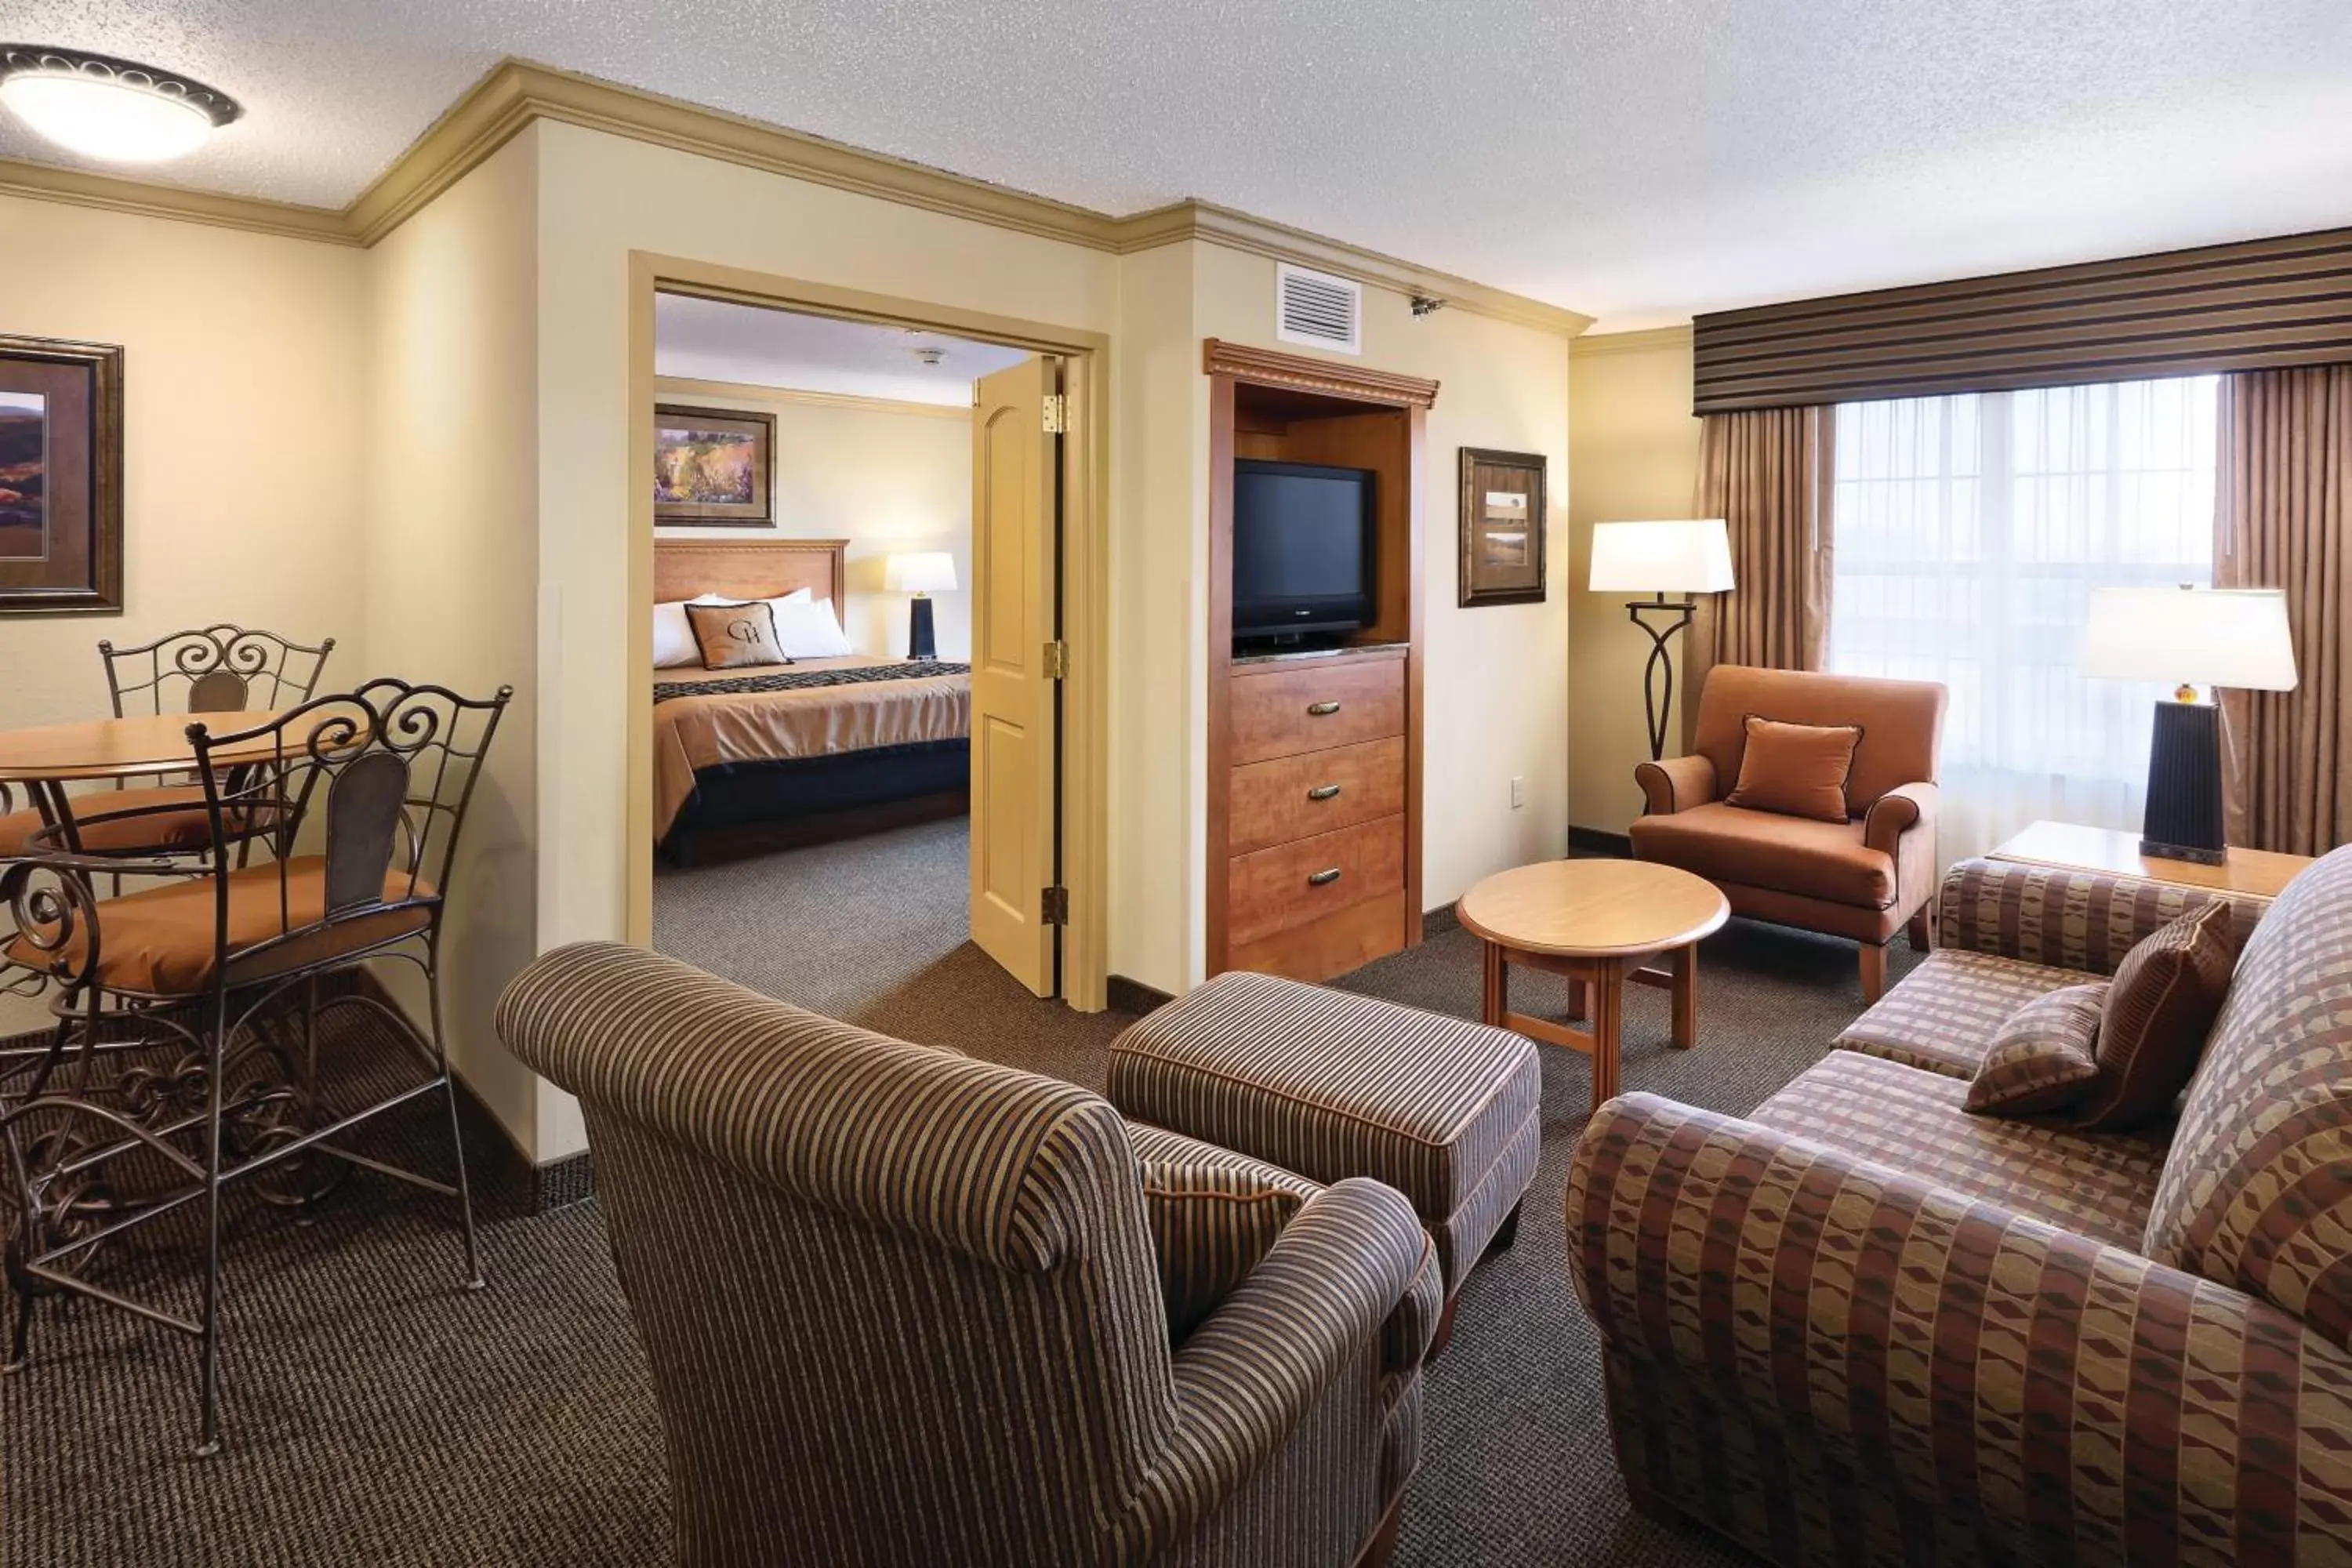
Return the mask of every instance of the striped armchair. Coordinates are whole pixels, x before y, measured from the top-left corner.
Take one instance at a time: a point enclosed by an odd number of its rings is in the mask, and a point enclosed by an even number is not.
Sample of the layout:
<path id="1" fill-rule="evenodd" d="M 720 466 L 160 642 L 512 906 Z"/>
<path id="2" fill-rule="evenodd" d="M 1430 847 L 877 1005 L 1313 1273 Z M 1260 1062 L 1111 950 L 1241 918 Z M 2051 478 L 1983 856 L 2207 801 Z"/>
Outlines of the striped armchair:
<path id="1" fill-rule="evenodd" d="M 1836 1050 L 1743 1120 L 1633 1093 L 1599 1110 L 1574 1155 L 1566 1205 L 1570 1271 L 1601 1332 L 1614 1448 L 1637 1506 L 1707 1523 L 1778 1563 L 2352 1563 L 2352 847 L 2305 871 L 2270 909 L 2232 908 L 2245 946 L 2174 1127 L 2120 1135 L 1961 1113 L 1967 1075 L 2010 1005 L 2112 969 L 2137 938 L 2210 896 L 2146 882 L 1987 861 L 1961 862 L 1943 882 L 1943 948 L 1840 1038 Z"/>
<path id="2" fill-rule="evenodd" d="M 1155 1182 L 1149 1198 L 1127 1126 L 1101 1098 L 1070 1084 L 862 1032 L 636 949 L 583 943 L 540 958 L 507 991 L 497 1026 L 517 1056 L 583 1101 L 618 1270 L 649 1362 L 666 1432 L 680 1560 L 688 1564 L 1252 1564 L 1270 1568 L 1346 1568 L 1392 1539 L 1394 1508 L 1417 1458 L 1421 1362 L 1441 1305 L 1434 1258 L 1413 1210 L 1387 1186 L 1361 1180 L 1261 1187 L 1254 1163 L 1160 1134 L 1144 1152 Z M 1221 1232 L 1218 1202 L 1228 1196 L 1245 1222 Z M 1173 1212 L 1183 1223 L 1155 1237 L 1151 1216 Z"/>

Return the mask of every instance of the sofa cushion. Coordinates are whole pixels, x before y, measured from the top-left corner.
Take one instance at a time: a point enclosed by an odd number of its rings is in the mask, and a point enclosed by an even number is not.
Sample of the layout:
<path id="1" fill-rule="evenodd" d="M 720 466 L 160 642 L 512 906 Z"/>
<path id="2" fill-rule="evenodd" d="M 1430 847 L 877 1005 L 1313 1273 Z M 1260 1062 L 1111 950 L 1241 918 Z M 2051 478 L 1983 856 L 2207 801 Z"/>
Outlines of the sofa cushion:
<path id="1" fill-rule="evenodd" d="M 1996 1035 L 2017 1010 L 2038 998 L 2084 981 L 2080 973 L 2011 961 L 1980 953 L 1938 948 L 1835 1039 L 1837 1047 L 1968 1080 L 1976 1076 Z"/>
<path id="2" fill-rule="evenodd" d="M 1750 715 L 1745 719 L 1746 737 L 1738 777 L 1726 802 L 1730 805 L 1838 824 L 1847 822 L 1846 784 L 1862 731 L 1853 725 L 1823 726 L 1785 723 Z"/>
<path id="3" fill-rule="evenodd" d="M 1241 1285 L 1273 1245 L 1286 1224 L 1321 1187 L 1276 1166 L 1159 1129 L 1129 1123 L 1129 1143 L 1134 1149 L 1172 1339 L 1181 1340 Z"/>
<path id="4" fill-rule="evenodd" d="M 2030 1001 L 2011 1015 L 1996 1034 L 1969 1087 L 1964 1108 L 1971 1112 L 2021 1116 L 2043 1114 L 2062 1109 L 2081 1099 L 2098 1076 L 2097 1040 L 2108 987 L 2104 982 L 2069 986 Z"/>
<path id="5" fill-rule="evenodd" d="M 2336 849 L 2291 882 L 2250 937 L 2227 998 L 2189 1087 L 2143 1247 L 2155 1259 L 2263 1298 L 2340 1344 L 2352 1344 L 2352 847 Z"/>
<path id="6" fill-rule="evenodd" d="M 2045 1123 L 1969 1116 L 1963 1108 L 1969 1087 L 1956 1079 L 1851 1052 L 1833 1052 L 1751 1113 L 1748 1121 L 1840 1149 L 2004 1208 L 2114 1245 L 2134 1247 L 2142 1234 L 2163 1166 L 2165 1146 L 2153 1139 L 2129 1134 L 2088 1134 Z"/>
<path id="7" fill-rule="evenodd" d="M 2216 902 L 2182 915 L 2134 946 L 2118 967 L 2108 994 L 2097 1042 L 2098 1079 L 2076 1108 L 2078 1123 L 2088 1131 L 2124 1131 L 2168 1113 L 2190 1079 L 2206 1039 L 2229 988 L 2235 951 L 2230 936 L 2231 918 L 2228 906 Z"/>
<path id="8" fill-rule="evenodd" d="M 1713 879 L 1791 891 L 1832 902 L 1883 910 L 1896 896 L 1895 868 L 1891 856 L 1865 847 L 1861 822 L 1829 823 L 1714 803 L 1670 815 L 1640 817 L 1628 827 L 1638 858 L 1674 866 Z"/>

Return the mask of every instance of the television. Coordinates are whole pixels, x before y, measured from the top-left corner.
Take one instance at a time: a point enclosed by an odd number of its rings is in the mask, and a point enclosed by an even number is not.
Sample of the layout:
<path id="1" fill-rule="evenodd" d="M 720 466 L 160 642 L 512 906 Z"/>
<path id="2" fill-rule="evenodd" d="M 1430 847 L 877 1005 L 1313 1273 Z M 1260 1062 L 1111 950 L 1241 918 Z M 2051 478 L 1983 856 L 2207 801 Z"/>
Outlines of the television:
<path id="1" fill-rule="evenodd" d="M 1240 458 L 1234 463 L 1232 632 L 1238 641 L 1267 642 L 1352 632 L 1374 618 L 1376 475 L 1368 469 Z"/>

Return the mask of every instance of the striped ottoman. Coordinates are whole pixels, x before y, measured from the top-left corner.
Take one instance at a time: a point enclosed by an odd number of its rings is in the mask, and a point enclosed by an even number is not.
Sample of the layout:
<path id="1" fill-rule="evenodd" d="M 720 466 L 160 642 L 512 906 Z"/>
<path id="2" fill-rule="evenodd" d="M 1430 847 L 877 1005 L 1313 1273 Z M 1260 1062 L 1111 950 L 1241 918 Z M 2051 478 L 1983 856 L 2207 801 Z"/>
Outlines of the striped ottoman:
<path id="1" fill-rule="evenodd" d="M 1536 1046 L 1518 1035 L 1442 1015 L 1256 973 L 1231 973 L 1155 1011 L 1125 1031 L 1111 1046 L 1106 1095 L 1125 1117 L 1260 1159 L 1320 1183 L 1367 1175 L 1389 1184 L 1408 1197 L 1431 1235 L 1443 1269 L 1446 1304 L 1436 1344 L 1450 1334 L 1454 1297 L 1463 1279 L 1492 1242 L 1507 1246 L 1538 1161 L 1541 1080 Z"/>

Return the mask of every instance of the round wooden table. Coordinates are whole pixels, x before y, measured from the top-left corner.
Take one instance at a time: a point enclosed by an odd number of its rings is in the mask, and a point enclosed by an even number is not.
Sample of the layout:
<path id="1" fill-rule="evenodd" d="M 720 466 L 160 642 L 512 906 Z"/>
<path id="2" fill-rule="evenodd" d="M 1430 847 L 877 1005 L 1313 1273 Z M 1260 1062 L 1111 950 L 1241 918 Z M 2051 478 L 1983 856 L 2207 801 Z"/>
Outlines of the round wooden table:
<path id="1" fill-rule="evenodd" d="M 1730 914 L 1727 899 L 1717 888 L 1691 873 L 1669 867 L 1625 859 L 1592 858 L 1543 862 L 1499 873 L 1476 884 L 1455 905 L 1460 924 L 1481 940 L 1484 959 L 1483 1020 L 1538 1040 L 1589 1054 L 1594 1108 L 1618 1094 L 1623 985 L 1629 981 L 1668 987 L 1672 994 L 1672 1044 L 1687 1049 L 1696 1038 L 1696 942 L 1722 927 Z M 1578 1029 L 1509 1009 L 1508 968 L 1514 963 L 1569 977 L 1578 1016 L 1591 1016 L 1591 1030 Z M 1664 970 L 1646 967 L 1647 961 L 1661 952 L 1670 955 Z"/>
<path id="2" fill-rule="evenodd" d="M 158 776 L 191 771 L 194 763 L 194 749 L 185 733 L 192 723 L 204 721 L 215 733 L 235 733 L 268 724 L 278 716 L 274 710 L 203 714 L 161 714 L 70 722 L 0 731 L 0 783 L 38 784 Z M 266 736 L 239 747 L 215 749 L 214 755 L 223 764 L 268 760 L 276 754 L 276 738 Z M 308 735 L 290 729 L 284 735 L 286 744 L 298 746 Z"/>

